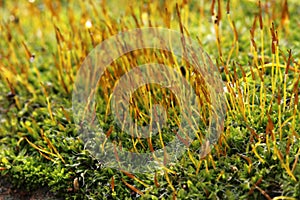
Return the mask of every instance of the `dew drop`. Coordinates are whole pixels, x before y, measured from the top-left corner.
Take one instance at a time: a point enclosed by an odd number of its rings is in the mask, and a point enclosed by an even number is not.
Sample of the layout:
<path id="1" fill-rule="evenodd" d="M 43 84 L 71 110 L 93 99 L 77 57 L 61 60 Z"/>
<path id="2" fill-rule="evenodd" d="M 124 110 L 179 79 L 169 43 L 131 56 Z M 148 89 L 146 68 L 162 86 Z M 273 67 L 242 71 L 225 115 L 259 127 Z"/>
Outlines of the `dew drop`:
<path id="1" fill-rule="evenodd" d="M 35 55 L 33 53 L 30 58 L 30 61 L 31 63 L 34 62 L 35 58 Z"/>
<path id="2" fill-rule="evenodd" d="M 87 20 L 85 24 L 85 27 L 89 29 L 90 28 L 92 27 L 92 22 L 89 20 Z"/>
<path id="3" fill-rule="evenodd" d="M 9 18 L 9 19 L 12 23 L 15 19 L 15 16 L 14 15 L 10 15 Z"/>

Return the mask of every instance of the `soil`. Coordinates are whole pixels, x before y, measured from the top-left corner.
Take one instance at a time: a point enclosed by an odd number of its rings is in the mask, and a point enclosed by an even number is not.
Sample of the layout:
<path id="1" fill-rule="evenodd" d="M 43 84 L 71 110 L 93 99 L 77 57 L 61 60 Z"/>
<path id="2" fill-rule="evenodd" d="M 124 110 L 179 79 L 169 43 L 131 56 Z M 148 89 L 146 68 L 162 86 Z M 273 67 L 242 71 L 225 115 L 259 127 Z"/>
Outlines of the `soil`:
<path id="1" fill-rule="evenodd" d="M 8 179 L 4 177 L 0 177 L 0 200 L 51 200 L 59 200 L 59 198 L 55 197 L 55 195 L 49 191 L 49 188 L 45 187 L 40 188 L 34 191 L 26 191 L 28 190 L 14 188 L 12 184 L 8 181 Z"/>

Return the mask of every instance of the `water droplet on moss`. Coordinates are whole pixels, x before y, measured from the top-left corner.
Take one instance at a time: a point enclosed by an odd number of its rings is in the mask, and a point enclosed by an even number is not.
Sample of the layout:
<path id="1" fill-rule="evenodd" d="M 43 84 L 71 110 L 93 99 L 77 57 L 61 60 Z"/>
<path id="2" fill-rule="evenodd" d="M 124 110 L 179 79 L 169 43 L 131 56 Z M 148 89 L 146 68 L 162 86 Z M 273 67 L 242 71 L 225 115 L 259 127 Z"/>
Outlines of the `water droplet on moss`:
<path id="1" fill-rule="evenodd" d="M 31 63 L 34 62 L 35 58 L 35 55 L 33 53 L 30 58 L 30 61 Z"/>
<path id="2" fill-rule="evenodd" d="M 92 22 L 89 20 L 87 20 L 85 24 L 85 27 L 89 29 L 92 27 Z"/>

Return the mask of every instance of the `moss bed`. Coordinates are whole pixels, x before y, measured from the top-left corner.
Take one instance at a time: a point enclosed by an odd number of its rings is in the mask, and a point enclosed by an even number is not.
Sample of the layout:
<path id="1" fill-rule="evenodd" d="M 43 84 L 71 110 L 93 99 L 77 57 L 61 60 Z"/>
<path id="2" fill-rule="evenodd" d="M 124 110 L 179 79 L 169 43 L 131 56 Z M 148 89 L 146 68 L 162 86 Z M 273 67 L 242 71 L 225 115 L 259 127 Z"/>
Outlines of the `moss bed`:
<path id="1" fill-rule="evenodd" d="M 112 1 L 86 0 L 77 2 L 40 0 L 30 0 L 10 1 L 0 0 L 0 158 L 0 199 L 184 199 L 300 199 L 300 135 L 299 88 L 300 66 L 299 54 L 300 40 L 300 5 L 296 0 L 266 1 L 245 0 L 209 1 Z M 106 167 L 87 150 L 83 141 L 79 136 L 81 127 L 74 122 L 72 107 L 72 93 L 77 72 L 85 58 L 98 44 L 121 31 L 150 26 L 169 28 L 189 36 L 199 43 L 219 69 L 226 91 L 225 96 L 227 108 L 223 131 L 215 144 L 210 145 L 206 150 L 210 150 L 206 156 L 201 156 L 199 140 L 193 141 L 190 147 L 177 161 L 166 166 L 164 170 L 153 173 L 140 173 L 134 174 Z M 104 120 L 107 98 L 98 97 L 98 120 L 112 140 L 117 137 L 120 143 L 131 146 L 135 140 L 128 140 L 109 118 Z M 122 58 L 113 63 L 111 67 L 109 80 L 103 79 L 103 84 L 113 86 L 112 82 L 118 78 L 121 66 L 128 64 Z M 167 140 L 177 119 L 174 113 L 177 106 L 168 117 L 168 125 L 163 131 L 166 136 L 153 143 L 158 149 L 160 140 Z M 162 51 L 153 54 L 149 51 L 135 53 L 147 56 L 165 63 L 170 62 Z M 182 70 L 179 65 L 174 67 L 186 75 L 192 73 L 191 66 L 184 65 Z M 168 94 L 153 86 L 152 94 Z M 138 92 L 136 98 L 139 103 L 146 101 Z M 136 151 L 144 151 L 143 144 L 136 146 Z M 143 112 L 138 104 L 132 110 Z M 146 60 L 141 59 L 129 64 L 139 64 Z M 103 90 L 104 96 L 108 97 L 107 90 Z M 133 60 L 128 54 L 128 61 Z"/>

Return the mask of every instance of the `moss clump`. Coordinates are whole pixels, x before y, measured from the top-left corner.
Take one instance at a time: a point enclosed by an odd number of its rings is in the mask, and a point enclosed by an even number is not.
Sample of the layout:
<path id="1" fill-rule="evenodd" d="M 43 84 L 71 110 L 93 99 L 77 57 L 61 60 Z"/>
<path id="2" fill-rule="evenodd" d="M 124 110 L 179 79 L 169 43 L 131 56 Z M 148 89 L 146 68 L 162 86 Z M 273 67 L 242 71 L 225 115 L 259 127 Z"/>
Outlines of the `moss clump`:
<path id="1" fill-rule="evenodd" d="M 299 52 L 298 15 L 300 10 L 296 1 L 268 2 L 240 1 L 185 2 L 165 1 L 117 3 L 113 2 L 84 1 L 74 4 L 64 1 L 43 1 L 0 1 L 1 8 L 0 39 L 0 171 L 2 177 L 7 177 L 17 187 L 25 186 L 27 190 L 34 190 L 40 187 L 47 186 L 59 196 L 68 199 L 168 199 L 172 198 L 185 199 L 300 199 L 300 173 L 299 156 L 300 152 L 299 127 Z M 193 141 L 189 149 L 178 161 L 167 166 L 164 171 L 153 174 L 133 174 L 108 168 L 86 151 L 83 141 L 78 137 L 81 127 L 74 122 L 71 101 L 74 81 L 81 64 L 90 51 L 99 43 L 120 31 L 147 26 L 164 27 L 182 31 L 199 42 L 219 68 L 227 90 L 226 97 L 227 112 L 223 131 L 217 143 L 206 150 L 213 149 L 205 158 L 199 152 L 200 140 Z M 155 61 L 170 64 L 172 59 L 165 52 L 137 51 L 113 62 L 106 75 L 110 78 L 99 80 L 107 85 L 106 90 L 99 91 L 97 112 L 102 129 L 113 139 L 136 150 L 145 151 L 150 148 L 147 142 L 122 136 L 122 132 L 110 117 L 105 118 L 109 92 L 124 71 L 122 66 L 129 64 L 133 67 L 151 58 Z M 179 119 L 175 98 L 167 91 L 151 84 L 151 91 L 141 87 L 133 97 L 138 104 L 131 107 L 132 114 L 138 110 L 141 114 L 137 118 L 141 124 L 149 122 L 149 114 L 144 102 L 151 101 L 140 94 L 145 91 L 153 95 L 153 102 L 160 102 L 165 98 L 165 105 L 169 106 L 168 125 L 164 130 L 164 138 L 153 138 L 153 147 L 160 148 L 161 140 L 167 142 Z M 192 66 L 184 65 L 186 79 L 191 82 Z M 194 84 L 194 89 L 198 92 L 201 85 Z M 134 61 L 136 55 L 145 56 Z M 182 71 L 175 63 L 173 68 Z M 135 147 L 133 141 L 139 143 Z"/>

